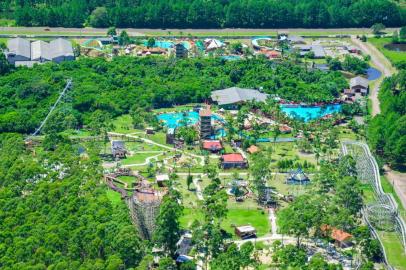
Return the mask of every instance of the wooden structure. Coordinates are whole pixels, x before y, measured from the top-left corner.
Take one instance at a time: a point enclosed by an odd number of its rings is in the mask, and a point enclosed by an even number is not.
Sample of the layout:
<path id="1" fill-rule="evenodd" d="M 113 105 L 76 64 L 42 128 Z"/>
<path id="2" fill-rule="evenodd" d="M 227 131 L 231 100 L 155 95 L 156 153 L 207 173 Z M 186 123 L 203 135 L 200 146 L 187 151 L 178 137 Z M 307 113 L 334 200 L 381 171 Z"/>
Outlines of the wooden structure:
<path id="1" fill-rule="evenodd" d="M 256 237 L 256 230 L 253 226 L 249 225 L 245 225 L 247 226 L 243 226 L 235 227 L 235 234 L 241 238 L 241 239 L 245 239 L 254 238 Z"/>
<path id="2" fill-rule="evenodd" d="M 157 185 L 161 187 L 165 186 L 165 182 L 169 181 L 169 175 L 167 174 L 158 174 L 160 175 L 156 175 L 156 177 L 155 177 Z"/>
<path id="3" fill-rule="evenodd" d="M 207 109 L 203 109 L 199 111 L 199 123 L 200 139 L 210 139 L 212 132 L 211 118 L 212 114 L 209 106 Z"/>
<path id="4" fill-rule="evenodd" d="M 308 184 L 310 183 L 310 179 L 308 177 L 303 171 L 301 168 L 299 168 L 295 171 L 292 170 L 289 174 L 286 180 L 287 185 L 288 184 L 292 184 L 301 185 Z"/>
<path id="5" fill-rule="evenodd" d="M 125 158 L 127 153 L 127 150 L 126 150 L 124 141 L 118 140 L 112 140 L 111 143 L 111 148 L 112 156 L 115 158 Z"/>
<path id="6" fill-rule="evenodd" d="M 188 51 L 186 47 L 181 43 L 177 43 L 177 45 L 176 43 L 174 47 L 175 49 L 175 54 L 176 58 L 187 58 L 188 56 Z"/>
<path id="7" fill-rule="evenodd" d="M 247 147 L 247 152 L 251 154 L 253 154 L 259 152 L 260 150 L 257 146 L 253 145 L 251 145 L 248 149 Z"/>

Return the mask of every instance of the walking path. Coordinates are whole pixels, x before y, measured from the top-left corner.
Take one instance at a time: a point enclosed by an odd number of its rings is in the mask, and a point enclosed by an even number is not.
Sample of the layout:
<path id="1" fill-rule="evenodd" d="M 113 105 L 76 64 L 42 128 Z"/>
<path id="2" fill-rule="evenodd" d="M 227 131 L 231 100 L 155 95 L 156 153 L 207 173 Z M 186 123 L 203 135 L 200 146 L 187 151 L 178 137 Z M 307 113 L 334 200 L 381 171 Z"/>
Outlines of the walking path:
<path id="1" fill-rule="evenodd" d="M 157 161 L 159 156 L 163 155 L 163 153 L 162 152 L 158 154 L 153 156 L 147 157 L 144 162 L 140 163 L 136 163 L 123 165 L 121 166 L 125 167 L 142 166 L 143 166 L 147 165 L 151 163 L 151 160 L 153 160 Z"/>
<path id="2" fill-rule="evenodd" d="M 276 217 L 274 208 L 269 208 L 269 220 L 271 225 L 272 235 L 272 236 L 276 237 L 281 235 L 279 235 L 277 233 L 277 228 Z"/>
<path id="3" fill-rule="evenodd" d="M 195 154 L 187 153 L 179 149 L 158 143 L 152 140 L 144 138 L 139 136 L 127 134 L 125 134 L 114 132 L 108 132 L 108 135 L 117 136 L 124 136 L 126 137 L 139 139 L 147 143 L 151 144 L 156 145 L 165 149 L 177 152 L 180 152 L 184 154 L 195 158 L 200 159 L 200 165 L 203 166 L 204 166 L 204 156 L 197 155 Z"/>
<path id="4" fill-rule="evenodd" d="M 193 184 L 195 185 L 196 189 L 196 195 L 199 200 L 202 201 L 204 200 L 201 187 L 197 179 L 195 178 L 193 178 Z"/>
<path id="5" fill-rule="evenodd" d="M 356 38 L 356 36 L 351 36 L 351 41 L 357 46 L 366 54 L 371 56 L 371 60 L 374 65 L 381 71 L 384 76 L 380 78 L 376 83 L 375 81 L 374 87 L 371 89 L 369 97 L 372 103 L 372 110 L 371 114 L 374 116 L 380 113 L 380 103 L 378 98 L 378 94 L 381 84 L 385 77 L 391 76 L 396 70 L 392 66 L 388 59 L 376 48 L 372 44 L 365 42 L 363 42 Z"/>
<path id="6" fill-rule="evenodd" d="M 384 166 L 385 174 L 385 175 L 389 181 L 393 186 L 395 191 L 399 198 L 404 209 L 406 209 L 406 173 L 402 173 L 395 171 L 394 171 L 386 165 Z"/>

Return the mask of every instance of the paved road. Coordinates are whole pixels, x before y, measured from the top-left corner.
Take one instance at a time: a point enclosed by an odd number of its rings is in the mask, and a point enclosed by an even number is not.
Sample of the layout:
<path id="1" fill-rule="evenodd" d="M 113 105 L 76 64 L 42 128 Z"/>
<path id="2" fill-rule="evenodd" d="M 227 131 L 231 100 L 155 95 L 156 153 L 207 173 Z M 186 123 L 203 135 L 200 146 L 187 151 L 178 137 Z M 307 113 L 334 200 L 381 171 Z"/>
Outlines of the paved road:
<path id="1" fill-rule="evenodd" d="M 302 33 L 318 35 L 327 34 L 370 34 L 371 30 L 368 28 L 345 28 L 323 29 L 288 28 L 282 29 L 272 29 L 236 28 L 214 29 L 157 29 L 135 28 L 121 28 L 118 30 L 125 30 L 132 36 L 144 36 L 150 34 L 167 36 L 169 32 L 173 35 L 178 35 L 182 32 L 185 37 L 187 34 L 204 35 L 217 35 L 222 36 L 245 35 L 249 36 L 268 32 L 270 35 L 274 35 L 278 32 Z M 22 34 L 35 35 L 51 35 L 98 36 L 102 35 L 104 36 L 108 29 L 106 28 L 74 28 L 52 27 L 0 27 L 0 34 L 17 34 L 24 35 Z M 387 28 L 386 31 L 390 34 L 399 28 Z"/>
<path id="2" fill-rule="evenodd" d="M 377 49 L 373 45 L 369 43 L 365 43 L 361 41 L 354 36 L 351 37 L 352 42 L 356 45 L 366 54 L 371 55 L 371 60 L 376 67 L 381 71 L 384 76 L 377 81 L 374 86 L 371 90 L 369 97 L 372 102 L 372 117 L 380 113 L 380 103 L 378 98 L 378 94 L 380 86 L 384 78 L 384 77 L 388 77 L 392 75 L 395 71 L 388 59 Z"/>

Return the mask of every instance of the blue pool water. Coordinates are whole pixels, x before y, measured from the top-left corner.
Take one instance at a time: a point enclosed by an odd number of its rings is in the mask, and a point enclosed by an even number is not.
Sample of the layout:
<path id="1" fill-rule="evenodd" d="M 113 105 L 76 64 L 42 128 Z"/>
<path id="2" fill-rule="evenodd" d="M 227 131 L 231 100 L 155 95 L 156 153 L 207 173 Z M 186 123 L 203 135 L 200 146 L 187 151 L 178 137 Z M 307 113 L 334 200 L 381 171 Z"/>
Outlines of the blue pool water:
<path id="1" fill-rule="evenodd" d="M 229 55 L 225 56 L 220 57 L 225 60 L 235 61 L 236 60 L 241 60 L 242 58 L 241 56 L 235 55 Z"/>
<path id="2" fill-rule="evenodd" d="M 370 66 L 367 70 L 367 76 L 368 80 L 373 81 L 371 80 L 375 80 L 381 77 L 381 72 L 375 68 L 371 67 Z"/>
<path id="3" fill-rule="evenodd" d="M 341 111 L 341 105 L 339 104 L 333 104 L 331 105 L 327 105 L 322 107 L 318 106 L 310 107 L 306 107 L 302 106 L 292 107 L 285 105 L 281 105 L 281 110 L 289 116 L 293 118 L 299 118 L 304 120 L 305 122 L 311 120 L 315 119 L 320 118 L 328 114 L 330 114 L 337 113 Z"/>
<path id="4" fill-rule="evenodd" d="M 158 115 L 157 117 L 159 121 L 163 121 L 164 125 L 168 127 L 169 128 L 176 128 L 180 126 L 189 125 L 193 125 L 197 123 L 199 118 L 199 112 L 190 111 L 189 112 L 171 113 L 166 113 Z M 221 121 L 225 121 L 220 117 L 216 115 L 213 114 L 212 117 L 213 120 Z"/>
<path id="5" fill-rule="evenodd" d="M 158 48 L 168 49 L 173 47 L 174 45 L 174 43 L 170 41 L 166 41 L 156 40 L 155 43 L 154 47 L 160 47 Z M 191 46 L 189 42 L 185 41 L 180 42 L 185 46 L 186 49 L 190 49 Z M 146 46 L 148 45 L 148 41 L 146 40 L 144 40 L 144 46 Z"/>

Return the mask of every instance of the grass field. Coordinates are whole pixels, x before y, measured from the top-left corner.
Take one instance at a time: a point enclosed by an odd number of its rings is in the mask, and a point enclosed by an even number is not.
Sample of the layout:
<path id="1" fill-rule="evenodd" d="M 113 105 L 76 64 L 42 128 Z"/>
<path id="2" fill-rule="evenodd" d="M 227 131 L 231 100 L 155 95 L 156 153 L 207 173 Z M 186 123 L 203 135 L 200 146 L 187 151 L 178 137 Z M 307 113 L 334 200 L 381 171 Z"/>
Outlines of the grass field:
<path id="1" fill-rule="evenodd" d="M 395 269 L 400 270 L 406 270 L 406 255 L 400 240 L 396 234 L 391 232 L 381 232 L 379 233 L 382 239 L 385 249 L 386 250 L 389 262 Z"/>
<path id="2" fill-rule="evenodd" d="M 399 61 L 406 61 L 406 52 L 399 52 L 390 50 L 383 47 L 387 44 L 391 43 L 391 38 L 369 38 L 368 41 L 370 42 L 376 47 L 393 63 L 395 63 Z"/>
<path id="3" fill-rule="evenodd" d="M 121 163 L 124 165 L 135 164 L 139 164 L 145 162 L 148 157 L 150 157 L 158 155 L 160 153 L 136 153 L 132 156 L 128 157 L 127 158 L 122 160 Z"/>
<path id="4" fill-rule="evenodd" d="M 119 193 L 112 190 L 108 188 L 107 187 L 106 193 L 107 197 L 111 202 L 114 205 L 120 204 L 122 202 L 121 197 Z"/>
<path id="5" fill-rule="evenodd" d="M 268 221 L 266 212 L 265 214 L 262 210 L 250 209 L 229 209 L 227 214 L 227 218 L 222 222 L 222 228 L 234 236 L 232 238 L 236 238 L 234 231 L 234 226 L 251 225 L 256 228 L 257 232 L 257 236 L 262 236 L 266 234 L 270 231 L 270 227 Z M 187 228 L 192 225 L 194 220 L 203 220 L 203 214 L 199 209 L 195 208 L 184 208 L 184 214 L 181 219 L 181 223 L 182 227 Z"/>

